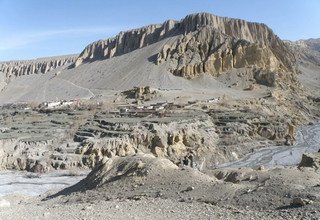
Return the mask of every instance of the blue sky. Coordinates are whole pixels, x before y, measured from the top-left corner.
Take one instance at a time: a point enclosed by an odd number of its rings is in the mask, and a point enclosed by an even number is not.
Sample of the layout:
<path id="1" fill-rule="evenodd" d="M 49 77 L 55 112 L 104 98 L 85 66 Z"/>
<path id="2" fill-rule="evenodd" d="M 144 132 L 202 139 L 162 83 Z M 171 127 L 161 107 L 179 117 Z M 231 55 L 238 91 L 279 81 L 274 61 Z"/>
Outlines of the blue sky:
<path id="1" fill-rule="evenodd" d="M 159 1 L 143 0 L 0 0 L 0 60 L 25 59 L 48 56 L 80 53 L 85 46 L 94 41 L 114 36 L 120 31 L 147 25 L 153 23 L 161 23 L 167 19 L 175 19 L 179 20 L 189 14 L 199 12 L 207 12 L 222 16 L 237 18 L 264 23 L 273 29 L 275 33 L 283 39 L 294 40 L 312 38 L 320 38 L 320 0 L 203 0 L 163 0 Z"/>

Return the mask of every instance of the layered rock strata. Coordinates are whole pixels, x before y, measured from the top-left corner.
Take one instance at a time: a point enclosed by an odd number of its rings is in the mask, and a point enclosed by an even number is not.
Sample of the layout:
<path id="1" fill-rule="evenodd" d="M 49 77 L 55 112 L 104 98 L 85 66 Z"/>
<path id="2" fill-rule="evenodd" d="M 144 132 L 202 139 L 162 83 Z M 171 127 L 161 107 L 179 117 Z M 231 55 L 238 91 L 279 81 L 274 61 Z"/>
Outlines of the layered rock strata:
<path id="1" fill-rule="evenodd" d="M 141 152 L 151 154 L 157 157 L 164 157 L 176 164 L 187 164 L 200 169 L 224 162 L 238 159 L 257 148 L 284 144 L 287 135 L 295 136 L 294 127 L 286 123 L 287 114 L 276 116 L 269 113 L 275 111 L 288 112 L 282 109 L 274 109 L 274 102 L 268 103 L 264 100 L 255 102 L 249 101 L 236 108 L 221 102 L 219 109 L 210 109 L 203 111 L 208 104 L 181 109 L 180 105 L 166 105 L 163 109 L 159 108 L 155 109 L 119 106 L 118 110 L 106 111 L 97 106 L 94 114 L 91 106 L 82 105 L 78 103 L 74 106 L 62 107 L 54 109 L 39 105 L 32 110 L 28 105 L 1 107 L 0 122 L 0 169 L 11 169 L 26 170 L 36 172 L 44 172 L 51 169 L 65 169 L 89 167 L 93 167 L 99 163 L 105 158 L 112 158 L 116 156 L 124 157 Z M 294 111 L 298 114 L 292 116 L 294 117 L 304 113 L 295 107 Z M 248 109 L 248 105 L 257 106 L 252 109 Z M 217 103 L 213 103 L 210 107 L 216 107 Z"/>
<path id="2" fill-rule="evenodd" d="M 81 123 L 82 118 L 91 117 L 89 112 L 85 110 L 71 111 L 67 109 L 58 109 L 54 110 L 46 109 L 39 111 L 32 110 L 28 105 L 19 105 L 15 106 L 0 106 L 0 169 L 8 169 L 25 170 L 35 172 L 44 172 L 51 169 L 66 169 L 74 167 L 82 167 L 82 156 L 75 153 L 77 145 L 69 141 L 78 127 L 77 123 Z M 31 103 L 33 106 L 37 103 Z"/>

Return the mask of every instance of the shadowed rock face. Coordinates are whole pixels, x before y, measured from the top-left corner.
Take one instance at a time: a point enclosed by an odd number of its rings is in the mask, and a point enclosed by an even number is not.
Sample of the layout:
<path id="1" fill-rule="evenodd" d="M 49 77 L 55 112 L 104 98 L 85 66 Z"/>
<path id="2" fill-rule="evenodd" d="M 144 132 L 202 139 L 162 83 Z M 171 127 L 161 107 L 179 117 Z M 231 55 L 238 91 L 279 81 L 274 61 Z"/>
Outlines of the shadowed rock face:
<path id="1" fill-rule="evenodd" d="M 156 64 L 170 63 L 170 71 L 176 75 L 182 76 L 188 78 L 192 78 L 199 74 L 204 72 L 216 75 L 234 68 L 250 67 L 255 66 L 262 69 L 269 69 L 273 71 L 291 72 L 294 71 L 293 64 L 295 60 L 294 56 L 285 44 L 266 25 L 257 23 L 247 22 L 243 20 L 220 17 L 205 13 L 190 15 L 180 21 L 174 21 L 170 20 L 161 25 L 151 25 L 143 28 L 121 33 L 114 38 L 95 42 L 87 46 L 77 59 L 75 66 L 78 66 L 85 62 L 90 62 L 96 60 L 106 59 L 121 55 L 149 45 L 169 37 L 176 36 L 175 40 L 164 46 L 159 54 L 157 54 Z"/>
<path id="2" fill-rule="evenodd" d="M 76 57 L 77 56 L 64 56 L 60 57 L 55 57 L 38 59 L 32 60 L 20 61 L 16 61 L 0 62 L 0 72 L 4 73 L 7 80 L 8 80 L 12 77 L 17 77 L 23 75 L 29 75 L 34 74 L 45 73 L 64 65 L 73 63 L 75 61 Z"/>
<path id="3" fill-rule="evenodd" d="M 318 169 L 320 168 L 320 152 L 315 152 L 317 153 L 306 153 L 302 155 L 302 159 L 299 165 L 299 167 L 312 167 Z"/>

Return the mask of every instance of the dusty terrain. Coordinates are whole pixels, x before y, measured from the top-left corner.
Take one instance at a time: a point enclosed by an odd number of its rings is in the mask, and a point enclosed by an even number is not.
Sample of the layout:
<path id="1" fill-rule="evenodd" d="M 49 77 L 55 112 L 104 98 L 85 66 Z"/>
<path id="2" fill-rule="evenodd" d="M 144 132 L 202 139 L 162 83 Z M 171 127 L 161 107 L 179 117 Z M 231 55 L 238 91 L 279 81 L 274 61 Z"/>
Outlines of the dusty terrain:
<path id="1" fill-rule="evenodd" d="M 83 180 L 69 187 L 35 196 L 8 193 L 0 199 L 0 219 L 220 219 L 320 219 L 320 204 L 319 141 L 320 95 L 319 40 L 292 42 L 283 42 L 266 25 L 202 13 L 188 16 L 180 21 L 171 21 L 121 33 L 114 38 L 98 41 L 89 45 L 78 55 L 23 61 L 0 62 L 1 87 L 0 98 L 0 169 L 27 171 L 19 181 L 6 182 L 3 187 L 21 185 L 45 186 L 62 184 L 57 176 L 57 183 L 52 182 L 51 172 L 63 171 L 68 184 L 84 177 L 78 175 L 91 171 Z M 29 178 L 27 184 L 22 178 Z"/>
<path id="2" fill-rule="evenodd" d="M 37 198 L 25 198 L 10 196 L 4 198 L 11 203 L 11 207 L 2 207 L 1 216 L 5 219 L 14 219 L 18 217 L 24 219 L 34 218 L 39 219 L 123 219 L 127 218 L 134 219 L 147 219 L 151 218 L 160 219 L 166 218 L 175 219 L 183 219 L 187 217 L 191 219 L 254 219 L 258 218 L 265 219 L 319 219 L 319 173 L 312 168 L 278 168 L 254 170 L 249 168 L 213 170 L 203 173 L 188 167 L 179 167 L 166 159 L 158 159 L 151 155 L 140 154 L 125 158 L 117 157 L 95 168 L 86 178 L 75 185 L 49 197 L 44 196 Z"/>

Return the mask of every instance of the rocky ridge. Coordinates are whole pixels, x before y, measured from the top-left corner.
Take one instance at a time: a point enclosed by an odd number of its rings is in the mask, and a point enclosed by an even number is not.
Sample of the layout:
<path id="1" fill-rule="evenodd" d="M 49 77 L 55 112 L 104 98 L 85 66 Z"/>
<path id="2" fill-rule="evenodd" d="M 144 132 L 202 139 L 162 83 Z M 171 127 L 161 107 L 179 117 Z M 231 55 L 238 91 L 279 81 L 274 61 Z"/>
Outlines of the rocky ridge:
<path id="1" fill-rule="evenodd" d="M 192 205 L 185 213 L 191 212 L 196 204 L 205 204 L 216 210 L 220 207 L 225 207 L 235 215 L 231 216 L 225 212 L 218 218 L 237 219 L 270 219 L 270 217 L 277 219 L 317 219 L 319 203 L 319 174 L 309 169 L 283 168 L 235 169 L 210 170 L 206 172 L 200 172 L 185 166 L 177 166 L 165 158 L 157 158 L 148 154 L 136 154 L 128 157 L 115 157 L 111 159 L 107 159 L 96 167 L 87 177 L 76 184 L 63 190 L 56 194 L 45 199 L 46 202 L 59 201 L 63 206 L 75 203 L 88 204 L 99 203 L 106 200 L 118 202 L 120 208 L 125 201 L 134 201 L 134 203 L 152 199 L 176 201 L 178 205 L 186 203 Z M 150 207 L 150 203 L 142 207 Z M 182 215 L 172 219 L 180 219 Z M 198 216 L 190 219 L 198 219 Z M 200 219 L 207 219 L 207 216 Z"/>
<path id="2" fill-rule="evenodd" d="M 75 63 L 75 68 L 83 63 L 90 62 L 97 60 L 109 59 L 110 58 L 121 55 L 157 42 L 167 37 L 179 34 L 178 25 L 177 21 L 170 20 L 161 25 L 159 24 L 147 26 L 139 29 L 135 29 L 127 32 L 120 32 L 116 37 L 105 40 L 100 40 L 88 45 L 81 53 L 77 59 Z"/>
<path id="3" fill-rule="evenodd" d="M 11 78 L 18 77 L 24 75 L 38 74 L 41 73 L 43 74 L 62 66 L 73 63 L 75 61 L 76 57 L 77 56 L 70 56 L 54 57 L 48 58 L 44 58 L 32 60 L 20 61 L 14 61 L 0 62 L 0 72 L 4 73 L 7 80 L 7 81 L 11 79 Z"/>
<path id="4" fill-rule="evenodd" d="M 255 66 L 261 69 L 269 69 L 273 71 L 288 72 L 294 71 L 293 63 L 295 59 L 292 53 L 286 45 L 266 25 L 242 20 L 215 16 L 207 13 L 192 14 L 180 21 L 169 20 L 161 25 L 152 25 L 126 32 L 122 32 L 114 38 L 95 42 L 87 46 L 77 59 L 74 66 L 78 66 L 83 63 L 115 57 L 149 45 L 162 40 L 166 38 L 175 37 L 174 41 L 164 46 L 156 56 L 155 63 L 160 64 L 170 60 L 170 66 L 169 70 L 176 75 L 182 76 L 188 78 L 193 78 L 201 73 L 208 73 L 216 75 L 234 68 L 251 67 Z"/>

